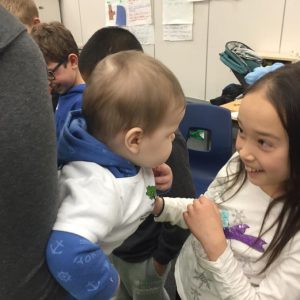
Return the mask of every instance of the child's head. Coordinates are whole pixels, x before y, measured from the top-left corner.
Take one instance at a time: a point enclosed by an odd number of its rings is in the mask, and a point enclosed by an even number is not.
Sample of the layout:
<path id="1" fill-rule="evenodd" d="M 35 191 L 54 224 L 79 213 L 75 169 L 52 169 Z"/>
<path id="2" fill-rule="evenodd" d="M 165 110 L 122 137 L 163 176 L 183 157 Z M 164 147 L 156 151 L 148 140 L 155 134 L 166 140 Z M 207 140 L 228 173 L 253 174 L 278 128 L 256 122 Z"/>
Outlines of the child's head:
<path id="1" fill-rule="evenodd" d="M 241 104 L 238 120 L 240 128 L 237 139 L 236 146 L 242 162 L 242 168 L 235 179 L 239 178 L 238 175 L 244 170 L 249 181 L 258 186 L 272 198 L 266 211 L 261 227 L 261 235 L 274 227 L 277 228 L 274 237 L 262 257 L 268 256 L 268 260 L 263 272 L 273 263 L 286 245 L 300 229 L 300 141 L 298 132 L 300 127 L 300 63 L 295 63 L 283 67 L 264 76 L 247 90 Z M 276 222 L 269 227 L 265 226 L 269 215 L 272 210 L 279 203 L 283 206 Z M 233 184 L 240 181 L 233 180 Z"/>
<path id="2" fill-rule="evenodd" d="M 96 67 L 86 87 L 83 98 L 83 112 L 87 122 L 88 131 L 95 137 L 103 142 L 116 152 L 140 166 L 154 167 L 167 160 L 171 151 L 175 132 L 183 116 L 185 109 L 185 97 L 178 81 L 171 71 L 158 61 L 140 52 L 134 51 L 123 51 L 106 57 Z"/>
<path id="3" fill-rule="evenodd" d="M 95 32 L 92 36 L 87 42 L 84 46 L 81 52 L 79 60 L 79 68 L 84 79 L 87 80 L 91 74 L 97 63 L 108 55 L 122 51 L 131 50 L 144 51 L 141 45 L 135 36 L 129 31 L 123 28 L 112 26 L 110 27 L 105 27 Z"/>
<path id="4" fill-rule="evenodd" d="M 0 4 L 4 6 L 8 11 L 19 19 L 27 28 L 28 32 L 31 32 L 32 28 L 37 24 L 40 23 L 39 15 L 37 7 L 34 1 L 32 0 L 0 0 Z"/>
<path id="5" fill-rule="evenodd" d="M 53 93 L 63 94 L 67 92 L 70 88 L 83 82 L 78 66 L 78 59 L 79 53 L 77 45 L 71 32 L 62 24 L 58 22 L 52 22 L 50 23 L 42 23 L 32 29 L 31 35 L 35 41 L 36 41 L 42 52 L 48 67 L 48 79 Z"/>
<path id="6" fill-rule="evenodd" d="M 288 188 L 292 187 L 297 188 L 300 183 L 300 161 L 299 157 L 300 149 L 300 143 L 298 131 L 300 127 L 300 64 L 293 64 L 266 75 L 259 81 L 249 88 L 242 102 L 239 115 L 239 124 L 241 128 L 236 145 L 246 169 L 249 180 L 265 189 L 271 196 L 275 197 L 279 194 L 286 193 Z"/>

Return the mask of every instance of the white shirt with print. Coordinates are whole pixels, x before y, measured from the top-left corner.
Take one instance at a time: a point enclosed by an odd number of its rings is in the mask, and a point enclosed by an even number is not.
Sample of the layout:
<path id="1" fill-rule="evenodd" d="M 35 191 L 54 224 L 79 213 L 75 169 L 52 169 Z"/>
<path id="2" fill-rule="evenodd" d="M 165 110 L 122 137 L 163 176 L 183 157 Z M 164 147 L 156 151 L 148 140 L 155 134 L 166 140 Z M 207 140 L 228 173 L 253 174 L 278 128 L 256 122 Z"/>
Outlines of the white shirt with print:
<path id="1" fill-rule="evenodd" d="M 58 213 L 57 219 L 53 229 L 77 234 L 95 243 L 99 244 L 105 254 L 109 254 L 137 229 L 138 227 L 152 211 L 154 202 L 153 192 L 155 188 L 154 176 L 151 169 L 141 168 L 136 175 L 131 177 L 117 178 L 107 169 L 95 163 L 89 162 L 78 161 L 69 163 L 63 167 L 59 175 L 59 196 L 62 203 Z"/>
<path id="2" fill-rule="evenodd" d="M 259 273 L 266 264 L 266 258 L 258 260 L 262 253 L 242 242 L 234 239 L 227 239 L 228 245 L 225 251 L 215 262 L 209 261 L 199 241 L 192 234 L 186 241 L 177 260 L 175 270 L 175 276 L 178 292 L 182 300 L 215 300 L 219 299 L 242 300 L 300 300 L 300 233 L 298 233 L 286 246 L 273 264 L 263 274 Z M 245 223 L 248 227 L 244 234 L 253 237 L 258 237 L 264 215 L 269 204 L 272 199 L 258 187 L 246 181 L 242 188 L 228 201 L 223 202 L 234 193 L 222 195 L 227 165 L 225 165 L 209 187 L 205 195 L 220 205 L 223 224 L 230 227 Z M 156 220 L 161 221 L 170 221 L 181 226 L 186 227 L 182 216 L 187 204 L 191 203 L 192 199 L 171 198 L 165 198 L 165 208 L 163 212 Z M 266 224 L 267 228 L 276 219 L 281 209 L 281 203 L 272 209 Z M 266 243 L 263 248 L 268 247 L 275 232 L 275 228 L 265 234 L 262 238 Z M 234 163 L 230 172 L 235 172 Z"/>

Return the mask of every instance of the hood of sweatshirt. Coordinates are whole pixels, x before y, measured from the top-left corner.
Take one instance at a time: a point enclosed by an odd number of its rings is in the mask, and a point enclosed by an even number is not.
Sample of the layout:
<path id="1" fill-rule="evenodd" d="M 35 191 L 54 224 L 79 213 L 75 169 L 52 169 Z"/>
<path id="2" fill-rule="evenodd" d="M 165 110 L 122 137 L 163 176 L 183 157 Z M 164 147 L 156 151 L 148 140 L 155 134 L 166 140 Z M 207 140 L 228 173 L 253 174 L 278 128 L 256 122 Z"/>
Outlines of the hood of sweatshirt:
<path id="1" fill-rule="evenodd" d="M 16 23 L 16 18 L 10 14 L 8 14 L 6 10 L 0 5 L 0 18 L 2 23 L 7 25 L 0 27 L 0 38 L 1 36 L 0 43 L 0 53 L 9 45 L 21 34 L 27 29 L 25 27 L 18 19 Z M 9 28 L 9 30 L 6 29 Z"/>
<path id="2" fill-rule="evenodd" d="M 60 95 L 60 98 L 64 99 L 68 99 L 75 96 L 76 94 L 80 94 L 82 95 L 84 90 L 86 86 L 86 84 L 84 83 L 76 85 L 75 85 L 71 88 L 65 93 Z"/>
<path id="3" fill-rule="evenodd" d="M 75 111 L 71 111 L 64 127 L 58 143 L 58 165 L 61 167 L 69 162 L 76 161 L 84 161 L 96 163 L 106 168 L 117 178 L 128 177 L 136 175 L 139 169 L 128 160 L 111 151 L 107 146 L 88 133 L 86 123 L 81 110 L 77 110 Z"/>
<path id="4" fill-rule="evenodd" d="M 74 86 L 65 93 L 66 94 L 59 95 L 58 101 L 55 114 L 61 116 L 67 116 L 69 111 L 74 110 L 81 109 L 82 103 L 82 98 L 83 94 L 86 84 L 81 84 Z"/>

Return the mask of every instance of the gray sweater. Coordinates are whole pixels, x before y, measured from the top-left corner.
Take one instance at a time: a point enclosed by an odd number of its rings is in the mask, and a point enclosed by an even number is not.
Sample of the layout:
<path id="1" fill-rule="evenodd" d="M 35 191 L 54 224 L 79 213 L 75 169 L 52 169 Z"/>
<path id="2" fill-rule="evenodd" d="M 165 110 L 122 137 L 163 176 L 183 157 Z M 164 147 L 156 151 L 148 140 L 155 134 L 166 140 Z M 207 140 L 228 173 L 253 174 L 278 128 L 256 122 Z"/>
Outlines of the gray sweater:
<path id="1" fill-rule="evenodd" d="M 18 20 L 13 17 L 0 5 L 0 149 L 0 234 L 1 238 L 0 253 L 0 300 L 30 300 L 47 299 L 56 300 L 65 299 L 65 293 L 51 277 L 44 260 L 44 251 L 50 231 L 55 220 L 59 204 L 57 198 L 56 167 L 56 152 L 53 116 L 51 110 L 51 104 L 47 91 L 46 65 L 38 48 L 27 33 L 25 28 Z"/>

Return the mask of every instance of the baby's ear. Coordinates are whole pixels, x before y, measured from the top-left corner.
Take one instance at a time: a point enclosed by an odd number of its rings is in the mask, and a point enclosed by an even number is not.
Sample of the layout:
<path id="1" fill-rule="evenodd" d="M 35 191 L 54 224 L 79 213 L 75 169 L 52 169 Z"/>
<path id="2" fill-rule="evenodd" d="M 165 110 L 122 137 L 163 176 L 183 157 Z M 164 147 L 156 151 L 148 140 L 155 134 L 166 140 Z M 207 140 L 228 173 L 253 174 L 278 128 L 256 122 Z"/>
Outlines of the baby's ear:
<path id="1" fill-rule="evenodd" d="M 134 127 L 127 131 L 124 138 L 125 147 L 132 153 L 134 154 L 138 154 L 140 150 L 141 144 L 143 137 L 143 131 L 142 129 L 138 127 Z"/>

